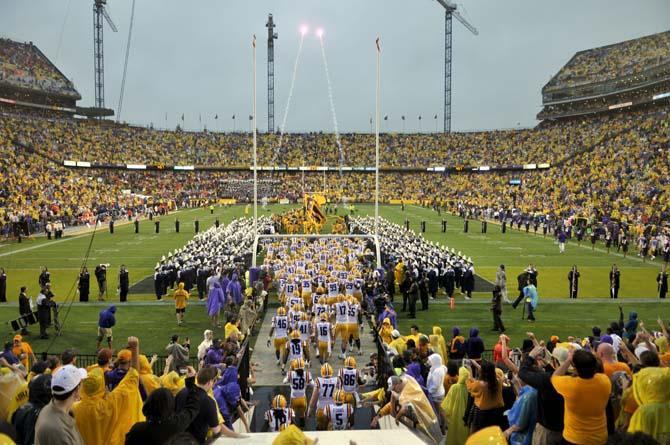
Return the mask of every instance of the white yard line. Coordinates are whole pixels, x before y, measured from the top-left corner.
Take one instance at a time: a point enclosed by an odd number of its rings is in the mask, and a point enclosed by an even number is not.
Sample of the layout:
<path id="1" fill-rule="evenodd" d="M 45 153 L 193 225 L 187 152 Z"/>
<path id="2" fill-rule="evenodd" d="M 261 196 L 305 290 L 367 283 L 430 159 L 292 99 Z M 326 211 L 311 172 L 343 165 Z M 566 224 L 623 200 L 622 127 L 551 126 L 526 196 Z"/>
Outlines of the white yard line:
<path id="1" fill-rule="evenodd" d="M 71 236 L 50 242 L 32 246 L 7 252 L 0 254 L 0 257 L 10 256 L 16 254 L 54 245 L 60 243 L 78 239 L 90 235 L 95 230 L 104 230 L 106 225 L 102 225 L 98 228 L 86 229 L 82 234 Z M 168 215 L 169 216 L 193 212 L 200 209 L 198 208 L 193 209 L 181 210 Z M 132 223 L 132 221 L 126 221 L 119 223 L 115 223 L 115 228 L 127 225 Z M 173 228 L 172 232 L 174 232 Z"/>
<path id="2" fill-rule="evenodd" d="M 16 254 L 33 250 L 45 247 L 54 246 L 52 245 L 81 238 L 90 235 L 90 233 L 83 233 L 85 234 L 78 235 L 57 240 L 50 242 L 19 249 L 13 251 L 0 254 L 0 257 L 10 256 Z"/>

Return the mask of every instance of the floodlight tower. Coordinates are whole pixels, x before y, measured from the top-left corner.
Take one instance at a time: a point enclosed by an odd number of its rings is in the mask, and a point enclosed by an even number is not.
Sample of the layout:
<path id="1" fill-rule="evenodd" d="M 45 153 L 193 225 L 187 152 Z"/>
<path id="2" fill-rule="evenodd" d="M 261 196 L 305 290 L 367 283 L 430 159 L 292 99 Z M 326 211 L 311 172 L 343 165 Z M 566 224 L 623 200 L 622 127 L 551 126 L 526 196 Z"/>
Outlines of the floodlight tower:
<path id="1" fill-rule="evenodd" d="M 94 0 L 93 16 L 94 30 L 94 63 L 95 85 L 95 106 L 98 108 L 104 108 L 104 58 L 103 35 L 103 24 L 102 20 L 103 16 L 114 33 L 118 31 L 114 23 L 108 13 L 106 9 L 107 0 Z"/>
<path id="2" fill-rule="evenodd" d="M 478 30 L 464 19 L 457 10 L 457 5 L 446 0 L 437 0 L 437 2 L 445 8 L 445 60 L 444 83 L 444 132 L 448 134 L 451 130 L 451 81 L 452 59 L 452 16 L 462 23 L 467 29 L 475 35 L 479 35 Z"/>
<path id="3" fill-rule="evenodd" d="M 268 133 L 274 133 L 275 129 L 274 124 L 274 40 L 278 38 L 278 34 L 274 32 L 275 25 L 273 21 L 273 17 L 270 13 L 266 25 L 268 29 L 267 54 L 268 99 Z"/>

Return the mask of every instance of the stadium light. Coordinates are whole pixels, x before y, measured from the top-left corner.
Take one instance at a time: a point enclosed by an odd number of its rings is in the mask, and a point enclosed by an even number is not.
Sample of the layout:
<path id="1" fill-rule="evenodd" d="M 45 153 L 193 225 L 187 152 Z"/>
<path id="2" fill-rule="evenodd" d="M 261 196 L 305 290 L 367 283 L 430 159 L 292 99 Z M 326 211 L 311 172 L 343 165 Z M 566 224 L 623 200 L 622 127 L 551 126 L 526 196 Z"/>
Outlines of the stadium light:
<path id="1" fill-rule="evenodd" d="M 305 36 L 309 31 L 309 27 L 307 25 L 303 25 L 300 27 L 300 31 L 303 36 Z"/>
<path id="2" fill-rule="evenodd" d="M 324 30 L 322 28 L 318 28 L 320 29 L 317 29 L 316 34 L 318 38 L 322 38 L 324 33 Z"/>

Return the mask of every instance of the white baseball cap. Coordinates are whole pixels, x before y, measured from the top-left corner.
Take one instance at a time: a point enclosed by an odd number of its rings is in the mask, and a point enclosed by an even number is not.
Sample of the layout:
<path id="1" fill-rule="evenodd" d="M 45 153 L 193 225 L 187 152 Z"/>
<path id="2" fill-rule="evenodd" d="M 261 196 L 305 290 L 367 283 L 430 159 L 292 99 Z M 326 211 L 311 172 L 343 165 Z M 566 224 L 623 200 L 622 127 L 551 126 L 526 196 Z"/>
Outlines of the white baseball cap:
<path id="1" fill-rule="evenodd" d="M 78 368 L 72 365 L 66 365 L 59 369 L 52 378 L 51 383 L 52 393 L 55 395 L 61 395 L 69 393 L 77 387 L 83 379 L 87 378 L 87 371 L 82 368 Z"/>

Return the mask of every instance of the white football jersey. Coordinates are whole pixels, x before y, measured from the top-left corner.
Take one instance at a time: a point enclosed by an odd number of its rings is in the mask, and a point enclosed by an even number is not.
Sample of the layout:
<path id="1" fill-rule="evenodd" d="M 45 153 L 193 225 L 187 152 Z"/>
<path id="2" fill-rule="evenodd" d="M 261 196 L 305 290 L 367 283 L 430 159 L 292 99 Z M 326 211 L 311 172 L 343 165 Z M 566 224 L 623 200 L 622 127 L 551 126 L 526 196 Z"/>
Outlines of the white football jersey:
<path id="1" fill-rule="evenodd" d="M 305 397 L 306 393 L 306 389 L 312 382 L 311 374 L 305 369 L 301 377 L 295 370 L 290 370 L 287 374 L 286 380 L 289 384 L 291 388 L 291 399 Z"/>
<path id="2" fill-rule="evenodd" d="M 274 316 L 272 319 L 272 326 L 274 329 L 274 338 L 280 339 L 288 337 L 288 330 L 289 324 L 287 316 Z"/>
<path id="3" fill-rule="evenodd" d="M 318 398 L 317 407 L 320 411 L 333 402 L 333 397 L 335 390 L 337 386 L 338 378 L 336 377 L 330 377 L 326 378 L 322 377 L 317 377 L 316 382 L 316 389 L 318 392 Z"/>
<path id="4" fill-rule="evenodd" d="M 288 363 L 295 359 L 303 358 L 303 346 L 302 341 L 298 341 L 290 340 L 286 345 L 288 352 Z"/>
<path id="5" fill-rule="evenodd" d="M 320 322 L 316 323 L 317 337 L 318 342 L 330 342 L 331 338 L 331 323 L 327 322 Z"/>
<path id="6" fill-rule="evenodd" d="M 272 409 L 266 411 L 265 416 L 268 423 L 270 432 L 278 432 L 282 430 L 292 423 L 295 416 L 293 409 L 289 408 L 285 408 L 276 410 Z"/>
<path id="7" fill-rule="evenodd" d="M 326 415 L 332 427 L 332 430 L 337 431 L 346 430 L 349 424 L 349 419 L 352 413 L 352 407 L 348 404 L 329 404 L 326 408 Z"/>
<path id="8" fill-rule="evenodd" d="M 358 370 L 354 369 L 342 368 L 339 372 L 338 378 L 339 378 L 340 387 L 344 392 L 349 393 L 353 393 L 357 392 L 358 388 Z"/>
<path id="9" fill-rule="evenodd" d="M 348 322 L 348 304 L 345 302 L 335 303 L 336 322 L 344 324 Z"/>
<path id="10" fill-rule="evenodd" d="M 330 282 L 328 283 L 327 284 L 328 296 L 331 297 L 335 297 L 338 295 L 339 291 L 339 286 L 337 282 Z"/>
<path id="11" fill-rule="evenodd" d="M 309 338 L 311 333 L 311 322 L 308 320 L 299 320 L 297 326 L 298 330 L 300 333 L 300 337 L 302 341 L 308 341 Z"/>
<path id="12" fill-rule="evenodd" d="M 360 310 L 360 305 L 355 303 L 356 304 L 348 304 L 347 309 L 347 323 L 352 324 L 358 324 L 358 317 Z"/>
<path id="13" fill-rule="evenodd" d="M 312 311 L 318 319 L 324 313 L 330 316 L 330 307 L 327 305 L 323 305 L 317 304 L 313 306 Z"/>

